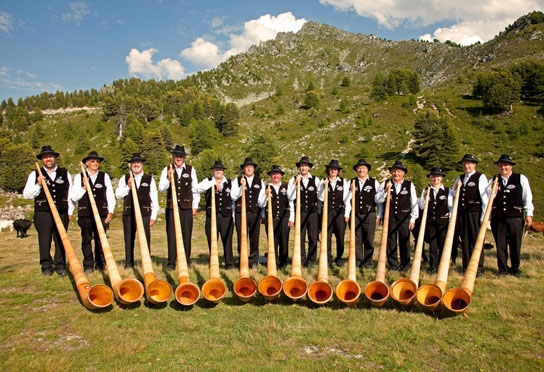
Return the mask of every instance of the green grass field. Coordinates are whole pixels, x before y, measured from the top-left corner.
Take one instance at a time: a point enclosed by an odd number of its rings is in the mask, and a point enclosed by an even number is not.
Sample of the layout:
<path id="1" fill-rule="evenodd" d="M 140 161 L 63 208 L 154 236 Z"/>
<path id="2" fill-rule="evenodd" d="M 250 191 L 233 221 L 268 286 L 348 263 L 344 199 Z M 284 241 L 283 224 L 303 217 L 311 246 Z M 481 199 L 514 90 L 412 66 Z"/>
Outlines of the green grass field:
<path id="1" fill-rule="evenodd" d="M 526 236 L 522 250 L 522 279 L 497 277 L 495 249 L 485 251 L 486 260 L 483 278 L 476 281 L 471 304 L 465 316 L 426 313 L 417 307 L 404 309 L 391 299 L 381 308 L 372 308 L 362 294 L 357 309 L 348 308 L 336 298 L 319 308 L 306 297 L 295 304 L 283 294 L 276 302 L 268 303 L 260 295 L 243 304 L 233 295 L 232 287 L 239 275 L 237 271 L 220 271 L 229 291 L 222 302 L 214 306 L 202 298 L 192 308 L 183 308 L 173 297 L 164 305 L 150 305 L 144 298 L 136 305 L 122 306 L 115 302 L 104 310 L 92 311 L 82 306 L 72 277 L 42 277 L 39 266 L 36 231 L 32 226 L 26 239 L 15 238 L 15 232 L 0 232 L 0 310 L 3 314 L 0 329 L 0 358 L 4 371 L 313 371 L 321 370 L 342 371 L 358 370 L 413 371 L 544 371 L 544 302 L 542 295 L 544 287 L 543 235 Z M 193 239 L 194 265 L 190 269 L 191 281 L 200 287 L 209 277 L 209 256 L 203 229 L 203 212 L 197 215 Z M 164 222 L 160 221 L 152 230 L 151 256 L 157 278 L 166 280 L 176 289 L 178 273 L 166 271 L 166 244 Z M 134 270 L 123 268 L 124 254 L 121 220 L 118 216 L 107 234 L 122 277 L 135 277 L 143 281 L 139 260 Z M 73 220 L 69 228 L 69 237 L 80 260 L 81 256 L 79 228 Z M 333 287 L 347 276 L 347 268 L 334 268 L 328 271 L 328 279 Z M 374 269 L 357 273 L 357 279 L 362 288 L 376 277 Z M 107 273 L 96 272 L 87 276 L 91 284 L 109 284 Z M 463 277 L 452 267 L 448 279 L 448 288 L 459 287 Z M 250 276 L 258 282 L 266 273 L 266 266 L 250 270 Z M 309 284 L 316 280 L 317 270 L 303 270 L 303 276 Z M 423 266 L 419 284 L 434 283 L 435 277 L 426 274 Z M 261 233 L 261 256 L 266 252 L 266 237 L 263 226 Z M 387 272 L 386 280 L 389 285 L 401 275 Z M 277 273 L 283 281 L 291 274 L 289 269 Z M 138 244 L 135 257 L 140 257 Z"/>

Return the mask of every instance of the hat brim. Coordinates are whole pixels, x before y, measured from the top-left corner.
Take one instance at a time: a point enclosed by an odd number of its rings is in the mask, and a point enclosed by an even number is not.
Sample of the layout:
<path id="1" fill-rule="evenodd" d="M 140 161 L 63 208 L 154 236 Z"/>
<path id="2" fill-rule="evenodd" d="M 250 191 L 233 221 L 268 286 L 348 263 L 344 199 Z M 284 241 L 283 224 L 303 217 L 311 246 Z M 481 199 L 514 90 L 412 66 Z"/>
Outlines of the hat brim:
<path id="1" fill-rule="evenodd" d="M 311 168 L 313 167 L 313 163 L 307 162 L 297 162 L 296 165 L 296 167 L 300 167 L 301 164 L 306 164 Z"/>
<path id="2" fill-rule="evenodd" d="M 371 165 L 369 164 L 364 164 L 360 163 L 358 164 L 357 164 L 352 167 L 354 171 L 357 171 L 357 168 L 360 166 L 366 166 L 368 169 L 369 172 L 371 169 Z"/>
<path id="3" fill-rule="evenodd" d="M 478 161 L 474 159 L 465 158 L 463 159 L 457 163 L 460 164 L 461 164 L 466 161 L 468 162 L 472 162 L 473 163 L 478 164 Z"/>
<path id="4" fill-rule="evenodd" d="M 407 168 L 397 166 L 393 166 L 389 168 L 390 173 L 393 169 L 399 169 L 403 171 L 404 171 L 405 174 L 409 172 L 408 171 Z"/>
<path id="5" fill-rule="evenodd" d="M 56 152 L 44 152 L 46 153 L 41 153 L 37 155 L 36 156 L 37 159 L 41 160 L 44 155 L 54 155 L 55 158 L 57 158 L 60 154 Z"/>
<path id="6" fill-rule="evenodd" d="M 81 161 L 84 163 L 89 160 L 94 159 L 100 161 L 98 162 L 102 162 L 105 159 L 102 157 L 88 157 L 86 158 L 85 158 Z"/>
<path id="7" fill-rule="evenodd" d="M 242 170 L 245 166 L 250 165 L 251 165 L 255 168 L 257 168 L 257 164 L 253 163 L 243 163 L 245 164 L 241 164 L 240 167 Z"/>
<path id="8" fill-rule="evenodd" d="M 274 173 L 280 173 L 282 176 L 286 174 L 285 173 L 284 171 L 274 170 L 275 171 L 270 171 L 266 173 L 269 175 L 269 176 Z"/>
<path id="9" fill-rule="evenodd" d="M 503 163 L 505 164 L 516 165 L 516 163 L 512 161 L 509 161 L 501 160 L 493 163 L 498 164 Z"/>
<path id="10" fill-rule="evenodd" d="M 428 178 L 434 175 L 444 177 L 447 175 L 443 173 L 431 173 L 427 175 Z"/>

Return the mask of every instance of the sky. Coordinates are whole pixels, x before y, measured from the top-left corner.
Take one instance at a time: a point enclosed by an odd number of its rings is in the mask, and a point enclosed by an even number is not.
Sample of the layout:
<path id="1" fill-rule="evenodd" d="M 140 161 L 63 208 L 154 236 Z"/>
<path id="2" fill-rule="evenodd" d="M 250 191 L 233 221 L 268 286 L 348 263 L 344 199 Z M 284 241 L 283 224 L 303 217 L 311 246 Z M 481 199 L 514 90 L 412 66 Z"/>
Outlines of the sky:
<path id="1" fill-rule="evenodd" d="M 308 21 L 322 23 L 353 33 L 371 34 L 391 40 L 450 40 L 462 45 L 488 41 L 521 16 L 535 10 L 544 11 L 544 0 L 458 0 L 454 1 L 434 0 L 171 0 L 92 0 L 72 1 L 50 0 L 1 0 L 0 8 L 0 101 L 11 97 L 16 103 L 19 98 L 48 92 L 99 89 L 115 80 L 133 77 L 158 80 L 181 79 L 195 72 L 214 68 L 230 56 L 247 51 L 250 46 L 274 38 L 278 32 L 296 32 Z"/>

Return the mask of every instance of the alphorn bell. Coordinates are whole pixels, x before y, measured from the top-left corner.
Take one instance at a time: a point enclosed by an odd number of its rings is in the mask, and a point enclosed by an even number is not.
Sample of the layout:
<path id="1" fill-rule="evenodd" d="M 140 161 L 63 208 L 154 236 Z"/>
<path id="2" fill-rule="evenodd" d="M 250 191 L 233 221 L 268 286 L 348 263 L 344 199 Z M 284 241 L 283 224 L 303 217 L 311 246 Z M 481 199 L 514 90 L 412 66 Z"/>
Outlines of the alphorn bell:
<path id="1" fill-rule="evenodd" d="M 202 289 L 202 294 L 205 299 L 215 304 L 219 303 L 227 292 L 227 288 L 224 282 L 220 278 L 218 251 L 217 236 L 217 222 L 215 200 L 215 185 L 213 185 L 210 190 L 211 194 L 211 209 L 210 244 L 210 279 L 203 284 Z"/>
<path id="2" fill-rule="evenodd" d="M 295 224 L 294 243 L 291 274 L 290 277 L 284 282 L 283 289 L 284 294 L 294 301 L 297 301 L 303 297 L 307 291 L 307 284 L 301 276 L 302 272 L 301 265 L 301 227 L 301 208 L 300 191 L 301 175 L 296 175 L 296 191 Z"/>
<path id="3" fill-rule="evenodd" d="M 47 183 L 44 178 L 42 185 L 46 197 L 65 251 L 68 264 L 76 285 L 81 301 L 85 307 L 92 310 L 97 309 L 104 308 L 110 305 L 113 301 L 114 296 L 112 291 L 108 286 L 101 284 L 91 286 L 87 278 L 84 273 L 84 269 L 76 255 L 67 233 L 52 197 L 47 185 Z M 39 164 L 35 163 L 39 177 L 43 177 Z"/>
<path id="4" fill-rule="evenodd" d="M 310 285 L 308 289 L 308 296 L 312 302 L 318 305 L 322 305 L 330 301 L 333 295 L 333 288 L 328 282 L 328 254 L 327 250 L 328 244 L 327 245 L 328 229 L 328 188 L 329 180 L 325 179 L 323 182 L 324 186 L 324 196 L 322 218 L 322 224 L 321 239 L 318 272 L 317 280 Z"/>
<path id="5" fill-rule="evenodd" d="M 137 227 L 138 238 L 140 247 L 142 264 L 142 268 L 144 276 L 144 284 L 146 293 L 146 297 L 149 302 L 155 304 L 160 304 L 165 302 L 172 296 L 172 288 L 168 282 L 156 279 L 153 269 L 151 257 L 149 252 L 149 248 L 146 236 L 137 192 L 136 183 L 133 177 L 132 171 L 129 165 L 129 174 L 132 194 L 133 208 L 135 215 L 135 219 Z"/>
<path id="6" fill-rule="evenodd" d="M 385 283 L 385 279 L 387 255 L 387 245 L 389 220 L 390 202 L 390 196 L 392 184 L 392 181 L 388 182 L 386 180 L 385 185 L 387 193 L 382 228 L 382 232 L 380 248 L 378 259 L 376 276 L 375 281 L 368 283 L 365 287 L 364 293 L 367 299 L 373 307 L 382 307 L 389 296 L 389 288 Z"/>
<path id="7" fill-rule="evenodd" d="M 437 308 L 446 289 L 449 269 L 449 264 L 451 256 L 451 252 L 453 244 L 459 199 L 461 181 L 456 186 L 456 192 L 444 245 L 441 258 L 439 264 L 436 278 L 434 284 L 426 284 L 418 288 L 416 295 L 417 302 L 425 309 L 433 311 Z"/>
<path id="8" fill-rule="evenodd" d="M 498 186 L 498 177 L 496 177 L 493 183 L 490 197 L 486 209 L 483 220 L 481 224 L 470 260 L 467 266 L 466 272 L 460 287 L 458 288 L 452 288 L 445 293 L 442 299 L 442 303 L 446 309 L 455 314 L 464 314 L 468 308 L 470 304 L 475 282 L 486 231 L 488 222 L 491 214 L 493 201 L 495 197 Z"/>
<path id="9" fill-rule="evenodd" d="M 336 288 L 336 297 L 350 307 L 357 307 L 358 300 L 361 292 L 360 286 L 356 280 L 356 255 L 355 230 L 356 226 L 355 215 L 355 193 L 356 181 L 353 179 L 351 186 L 351 192 L 352 196 L 351 203 L 350 228 L 349 254 L 348 259 L 348 278 L 339 283 Z"/>
<path id="10" fill-rule="evenodd" d="M 268 239 L 267 270 L 267 275 L 260 280 L 258 284 L 258 291 L 266 300 L 271 301 L 276 300 L 280 295 L 282 288 L 282 281 L 277 277 L 276 258 L 274 239 L 274 230 L 271 188 L 268 184 L 267 220 Z"/>
<path id="11" fill-rule="evenodd" d="M 412 265 L 409 278 L 400 278 L 391 284 L 390 291 L 392 299 L 404 306 L 408 306 L 412 304 L 417 292 L 421 265 L 421 261 L 423 249 L 426 224 L 431 190 L 431 187 L 428 187 L 425 199 L 425 203 L 423 213 L 421 218 L 421 222 Z"/>
<path id="12" fill-rule="evenodd" d="M 96 203 L 84 165 L 80 163 L 82 174 L 82 179 L 86 188 L 96 226 L 99 236 L 106 263 L 109 279 L 117 301 L 123 304 L 128 305 L 136 302 L 140 300 L 144 293 L 144 288 L 141 282 L 134 278 L 127 278 L 123 280 L 120 275 L 107 238 L 106 234 Z"/>
<path id="13" fill-rule="evenodd" d="M 240 256 L 239 278 L 235 282 L 233 288 L 235 294 L 243 303 L 248 301 L 257 293 L 257 284 L 253 279 L 249 277 L 249 270 L 247 232 L 247 218 L 245 192 L 246 181 L 243 176 L 240 180 L 242 189 L 241 202 L 241 229 Z"/>
<path id="14" fill-rule="evenodd" d="M 197 302 L 200 296 L 200 290 L 197 285 L 194 284 L 189 281 L 189 275 L 182 234 L 182 229 L 178 206 L 178 202 L 176 190 L 176 186 L 174 174 L 172 173 L 170 177 L 171 182 L 172 200 L 174 223 L 176 242 L 176 247 L 178 275 L 178 282 L 179 284 L 175 291 L 175 298 L 181 305 L 190 306 Z M 169 166 L 173 171 L 173 165 Z"/>

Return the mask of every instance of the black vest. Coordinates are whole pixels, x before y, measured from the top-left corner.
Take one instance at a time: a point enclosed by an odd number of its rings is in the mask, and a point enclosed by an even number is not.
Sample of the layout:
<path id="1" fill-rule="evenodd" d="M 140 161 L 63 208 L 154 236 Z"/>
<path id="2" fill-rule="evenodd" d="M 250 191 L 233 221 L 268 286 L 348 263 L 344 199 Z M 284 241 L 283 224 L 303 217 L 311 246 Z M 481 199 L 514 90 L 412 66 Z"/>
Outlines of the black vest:
<path id="1" fill-rule="evenodd" d="M 41 170 L 55 205 L 60 214 L 68 211 L 68 195 L 70 184 L 67 170 L 64 168 L 57 167 L 55 180 L 50 178 L 46 170 L 42 166 Z M 43 188 L 42 188 L 39 195 L 34 200 L 34 206 L 35 210 L 46 211 L 50 211 L 50 208 Z M 36 170 L 36 182 L 37 184 L 38 173 Z"/>
<path id="2" fill-rule="evenodd" d="M 333 191 L 332 186 L 329 179 L 328 190 L 328 206 L 329 210 L 333 210 L 338 211 L 345 208 L 344 203 L 343 197 L 344 193 L 344 179 L 341 177 L 337 177 L 336 185 Z"/>
<path id="3" fill-rule="evenodd" d="M 355 210 L 356 214 L 362 214 L 375 213 L 376 209 L 375 196 L 377 191 L 375 187 L 375 179 L 368 177 L 364 184 L 363 183 L 362 191 L 359 190 L 359 181 L 358 177 L 351 180 L 356 182 L 355 201 Z"/>
<path id="4" fill-rule="evenodd" d="M 505 187 L 503 184 L 499 174 L 498 176 L 499 184 L 497 194 L 493 202 L 492 211 L 492 216 L 499 217 L 523 217 L 523 191 L 521 185 L 521 178 L 519 173 L 512 173 L 509 178 Z"/>
<path id="5" fill-rule="evenodd" d="M 252 185 L 249 188 L 247 185 L 247 178 L 246 181 L 246 188 L 245 192 L 246 204 L 246 212 L 256 213 L 259 211 L 258 200 L 259 194 L 261 190 L 262 184 L 260 177 L 254 176 Z M 236 202 L 236 213 L 241 213 L 241 209 L 242 201 L 240 197 Z M 238 180 L 239 185 L 241 185 L 240 181 L 242 177 L 239 177 Z"/>
<path id="6" fill-rule="evenodd" d="M 216 214 L 220 214 L 225 217 L 232 215 L 232 207 L 231 190 L 232 184 L 230 180 L 228 180 L 223 184 L 223 188 L 220 192 L 215 189 L 215 200 Z M 207 217 L 211 217 L 211 190 L 215 188 L 215 183 L 211 188 L 207 190 L 205 194 L 206 202 L 206 213 Z M 209 180 L 212 181 L 213 180 L 210 176 Z"/>
<path id="7" fill-rule="evenodd" d="M 479 212 L 481 209 L 481 198 L 479 190 L 479 179 L 482 173 L 475 172 L 467 181 L 466 186 L 462 185 L 460 189 L 459 204 L 459 208 L 461 211 L 474 212 Z M 466 174 L 460 176 L 461 182 L 465 182 L 464 181 Z"/>
<path id="8" fill-rule="evenodd" d="M 449 215 L 448 202 L 449 188 L 445 187 L 444 186 L 444 190 L 439 189 L 435 199 L 434 190 L 431 188 L 427 191 L 430 192 L 429 204 L 427 218 L 427 222 L 434 222 L 440 225 L 449 224 Z"/>
<path id="9" fill-rule="evenodd" d="M 281 183 L 279 188 L 279 192 L 277 194 L 274 187 L 270 184 L 270 194 L 273 218 L 279 218 L 288 217 L 290 212 L 288 196 L 287 195 L 287 187 L 288 187 L 286 183 Z"/>
<path id="10" fill-rule="evenodd" d="M 108 208 L 106 194 L 107 189 L 105 185 L 105 173 L 99 170 L 94 184 L 89 177 L 89 181 L 95 201 L 100 217 L 105 218 L 108 213 Z M 92 210 L 91 205 L 88 194 L 89 190 L 83 196 L 78 202 L 78 217 L 90 217 L 92 214 Z M 81 182 L 81 186 L 84 186 L 83 177 L 85 176 L 82 174 Z"/>
<path id="11" fill-rule="evenodd" d="M 153 182 L 152 176 L 148 174 L 143 174 L 140 185 L 137 189 L 138 200 L 142 216 L 147 216 L 151 215 L 151 203 L 150 190 L 151 182 Z M 130 190 L 127 196 L 124 198 L 123 215 L 127 216 L 132 214 L 132 208 L 133 204 L 132 195 L 132 190 Z M 128 184 L 129 175 L 127 174 L 125 177 L 125 182 Z"/>
<path id="12" fill-rule="evenodd" d="M 186 164 L 182 171 L 181 176 L 179 179 L 175 170 L 173 174 L 176 186 L 176 193 L 179 206 L 183 209 L 192 209 L 193 194 L 192 191 L 192 179 L 191 175 L 192 167 Z M 170 187 L 167 193 L 167 204 L 166 208 L 172 209 L 172 188 Z"/>
<path id="13" fill-rule="evenodd" d="M 402 219 L 406 217 L 411 211 L 411 181 L 404 180 L 401 185 L 401 191 L 397 195 L 394 183 L 392 184 L 391 189 L 391 197 L 390 214 L 390 218 L 394 217 L 398 219 Z"/>
<path id="14" fill-rule="evenodd" d="M 308 184 L 305 188 L 302 177 L 299 182 L 301 182 L 300 186 L 301 202 L 300 200 L 301 208 L 301 212 L 308 213 L 313 213 L 317 212 L 317 188 L 315 182 L 315 177 L 310 177 L 312 178 L 308 178 Z"/>

